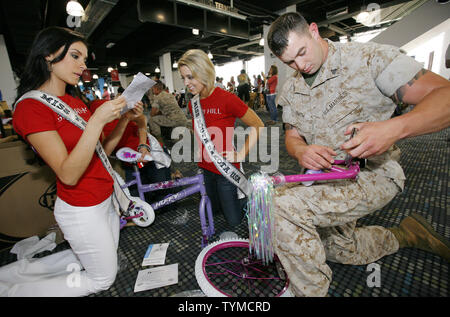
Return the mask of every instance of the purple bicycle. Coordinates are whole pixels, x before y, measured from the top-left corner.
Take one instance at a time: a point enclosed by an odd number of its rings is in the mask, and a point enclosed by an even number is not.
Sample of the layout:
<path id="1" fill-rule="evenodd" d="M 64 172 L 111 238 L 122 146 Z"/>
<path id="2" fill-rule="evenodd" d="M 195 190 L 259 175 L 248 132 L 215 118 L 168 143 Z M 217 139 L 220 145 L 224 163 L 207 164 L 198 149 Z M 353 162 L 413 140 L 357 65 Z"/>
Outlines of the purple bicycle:
<path id="1" fill-rule="evenodd" d="M 202 239 L 201 244 L 203 248 L 208 244 L 208 240 L 215 232 L 211 204 L 204 185 L 204 178 L 202 173 L 191 177 L 185 177 L 173 180 L 149 184 L 142 184 L 139 170 L 136 161 L 139 157 L 140 153 L 127 148 L 120 150 L 120 155 L 116 156 L 121 160 L 133 164 L 134 171 L 133 173 L 134 179 L 128 182 L 124 182 L 122 178 L 116 173 L 117 178 L 121 187 L 132 201 L 137 201 L 140 206 L 144 207 L 141 213 L 127 217 L 121 218 L 122 226 L 130 219 L 138 225 L 145 226 L 141 224 L 144 220 L 146 227 L 154 221 L 154 210 L 158 209 L 200 192 L 201 198 L 199 206 L 200 223 L 201 221 Z M 145 202 L 144 194 L 147 192 L 178 187 L 190 185 L 190 186 L 174 194 L 169 194 L 162 200 L 149 204 Z M 129 192 L 128 187 L 136 185 L 139 193 L 139 197 L 132 197 Z M 146 219 L 141 220 L 142 216 Z"/>
<path id="2" fill-rule="evenodd" d="M 359 162 L 350 159 L 335 162 L 331 169 L 324 171 L 309 171 L 305 174 L 268 176 L 267 174 L 259 173 L 253 174 L 249 179 L 252 189 L 248 197 L 247 212 L 249 231 L 249 239 L 240 239 L 220 240 L 209 245 L 203 249 L 196 260 L 195 271 L 197 282 L 205 295 L 217 297 L 269 297 L 292 296 L 289 287 L 289 279 L 274 251 L 272 244 L 273 220 L 273 204 L 274 186 L 286 183 L 301 182 L 306 186 L 310 186 L 315 181 L 319 181 L 335 179 L 355 179 L 360 171 Z"/>

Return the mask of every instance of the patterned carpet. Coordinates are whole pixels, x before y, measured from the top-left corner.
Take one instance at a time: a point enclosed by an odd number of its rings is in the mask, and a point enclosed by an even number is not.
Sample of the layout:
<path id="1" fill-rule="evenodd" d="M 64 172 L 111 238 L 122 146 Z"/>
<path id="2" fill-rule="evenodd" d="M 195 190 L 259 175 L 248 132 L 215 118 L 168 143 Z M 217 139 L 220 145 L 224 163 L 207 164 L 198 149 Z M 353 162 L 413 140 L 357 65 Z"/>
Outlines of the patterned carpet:
<path id="1" fill-rule="evenodd" d="M 201 231 L 198 213 L 199 195 L 195 195 L 172 205 L 163 212 L 157 211 L 154 223 L 146 229 L 134 226 L 124 228 L 121 233 L 119 251 L 122 259 L 121 268 L 111 289 L 91 296 L 112 297 L 167 297 L 177 295 L 190 295 L 185 291 L 194 291 L 199 289 L 195 276 L 194 263 L 201 250 Z M 442 132 L 400 141 L 398 145 L 402 151 L 401 164 L 404 168 L 407 179 L 404 191 L 383 209 L 359 220 L 359 225 L 379 225 L 387 227 L 399 224 L 401 220 L 411 212 L 416 212 L 425 217 L 440 234 L 450 239 L 450 203 L 448 193 L 449 186 L 450 128 Z M 365 266 L 345 265 L 327 262 L 333 271 L 333 278 L 328 295 L 332 297 L 449 297 L 450 263 L 436 256 L 417 249 L 401 249 L 397 253 L 383 258 L 377 261 L 381 276 L 379 287 L 369 287 L 367 282 L 373 270 Z M 133 292 L 138 271 L 144 269 L 141 264 L 148 245 L 154 243 L 169 243 L 165 265 L 178 263 L 178 284 L 135 293 Z M 269 129 L 279 129 L 279 172 L 286 174 L 296 174 L 299 170 L 296 162 L 286 154 L 284 143 L 284 135 L 280 122 Z M 196 163 L 174 163 L 174 167 L 179 169 L 185 176 L 193 176 L 197 170 Z M 219 234 L 227 229 L 223 215 L 214 215 L 216 234 L 210 241 L 217 240 Z M 0 253 L 0 265 L 16 261 L 15 256 L 5 251 Z M 244 168 L 248 176 L 260 169 L 262 163 L 245 163 Z M 235 232 L 242 238 L 248 237 L 248 228 L 245 220 Z M 264 110 L 257 112 L 265 122 L 270 118 Z M 62 243 L 53 252 L 68 248 L 68 243 Z"/>

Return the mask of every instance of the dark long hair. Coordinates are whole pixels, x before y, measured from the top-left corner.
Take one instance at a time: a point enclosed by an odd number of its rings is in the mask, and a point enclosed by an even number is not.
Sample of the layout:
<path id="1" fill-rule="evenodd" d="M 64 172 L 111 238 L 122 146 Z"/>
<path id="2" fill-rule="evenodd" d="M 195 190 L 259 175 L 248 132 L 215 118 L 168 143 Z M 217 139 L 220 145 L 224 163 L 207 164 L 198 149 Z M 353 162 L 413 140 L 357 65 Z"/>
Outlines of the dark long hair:
<path id="1" fill-rule="evenodd" d="M 86 40 L 83 35 L 79 33 L 66 28 L 58 27 L 50 27 L 40 31 L 36 36 L 34 40 L 23 72 L 20 79 L 20 83 L 17 89 L 17 94 L 15 103 L 22 95 L 31 90 L 36 89 L 45 83 L 50 77 L 49 66 L 45 58 L 63 47 L 63 51 L 59 55 L 49 62 L 50 65 L 61 61 L 65 56 L 71 44 L 81 41 L 87 46 Z"/>

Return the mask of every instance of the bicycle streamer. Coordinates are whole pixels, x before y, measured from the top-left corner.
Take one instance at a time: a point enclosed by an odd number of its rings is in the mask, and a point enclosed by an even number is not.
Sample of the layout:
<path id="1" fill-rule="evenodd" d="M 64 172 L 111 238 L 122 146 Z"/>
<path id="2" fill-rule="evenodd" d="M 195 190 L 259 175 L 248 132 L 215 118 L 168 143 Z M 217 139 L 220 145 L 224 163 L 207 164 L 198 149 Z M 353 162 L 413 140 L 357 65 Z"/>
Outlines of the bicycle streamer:
<path id="1" fill-rule="evenodd" d="M 251 192 L 248 181 L 243 173 L 221 155 L 217 151 L 211 139 L 207 129 L 200 101 L 199 95 L 196 95 L 191 101 L 194 120 L 194 127 L 204 146 L 207 151 L 210 158 L 216 167 L 225 178 L 238 187 L 239 190 L 247 196 Z"/>
<path id="2" fill-rule="evenodd" d="M 47 106 L 59 115 L 82 130 L 84 130 L 87 122 L 82 118 L 69 106 L 56 96 L 36 90 L 32 90 L 24 94 L 16 103 L 14 107 L 21 101 L 25 99 L 34 99 L 42 103 Z M 99 140 L 96 145 L 96 152 L 104 166 L 111 176 L 114 181 L 114 197 L 113 202 L 117 213 L 120 217 L 121 215 L 120 209 L 124 213 L 128 211 L 129 207 L 133 205 L 131 201 L 120 186 L 117 180 L 113 169 Z"/>

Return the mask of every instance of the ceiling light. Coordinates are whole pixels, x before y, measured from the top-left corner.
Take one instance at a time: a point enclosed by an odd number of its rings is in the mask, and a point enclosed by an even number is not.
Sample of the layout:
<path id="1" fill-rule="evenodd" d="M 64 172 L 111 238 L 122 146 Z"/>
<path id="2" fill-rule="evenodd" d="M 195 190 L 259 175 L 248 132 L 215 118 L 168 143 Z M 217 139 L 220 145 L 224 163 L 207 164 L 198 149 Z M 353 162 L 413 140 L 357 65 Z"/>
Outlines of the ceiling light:
<path id="1" fill-rule="evenodd" d="M 380 5 L 379 5 L 375 3 L 370 3 L 365 10 L 361 11 L 358 15 L 352 17 L 357 21 L 355 22 L 357 22 L 369 27 L 375 26 L 375 24 L 378 28 L 380 26 L 381 18 L 380 14 L 381 12 Z"/>
<path id="2" fill-rule="evenodd" d="M 127 66 L 127 63 L 125 62 L 120 62 L 120 66 L 125 67 Z"/>
<path id="3" fill-rule="evenodd" d="M 159 67 L 156 67 L 155 70 L 156 73 L 160 73 L 160 71 Z"/>
<path id="4" fill-rule="evenodd" d="M 107 71 L 110 72 L 114 69 L 112 67 L 108 67 Z"/>
<path id="5" fill-rule="evenodd" d="M 66 6 L 66 13 L 72 16 L 76 16 L 80 17 L 84 15 L 84 10 L 80 3 L 78 1 L 74 1 L 72 0 L 68 2 Z"/>
<path id="6" fill-rule="evenodd" d="M 99 78 L 97 74 L 95 74 L 91 77 L 94 79 L 98 79 Z"/>
<path id="7" fill-rule="evenodd" d="M 193 30 L 192 28 L 192 33 L 195 35 L 199 35 L 199 30 L 195 28 Z"/>
<path id="8" fill-rule="evenodd" d="M 173 64 L 173 68 L 177 68 L 178 66 L 177 62 L 174 62 Z"/>
<path id="9" fill-rule="evenodd" d="M 261 38 L 259 42 L 260 47 L 261 46 L 264 46 L 264 38 Z"/>
<path id="10" fill-rule="evenodd" d="M 110 42 L 106 45 L 106 49 L 107 47 L 108 49 L 113 47 L 115 44 L 116 43 Z"/>
<path id="11" fill-rule="evenodd" d="M 365 11 L 360 12 L 356 17 L 356 20 L 358 23 L 362 23 L 366 21 L 370 16 L 369 12 Z"/>
<path id="12" fill-rule="evenodd" d="M 213 59 L 213 55 L 210 50 L 209 52 L 208 50 L 208 55 L 207 53 L 208 58 Z"/>
<path id="13" fill-rule="evenodd" d="M 146 76 L 150 76 L 152 74 L 148 73 L 145 73 Z"/>

